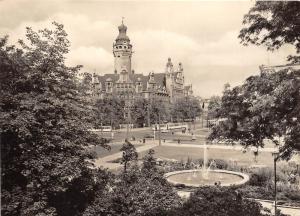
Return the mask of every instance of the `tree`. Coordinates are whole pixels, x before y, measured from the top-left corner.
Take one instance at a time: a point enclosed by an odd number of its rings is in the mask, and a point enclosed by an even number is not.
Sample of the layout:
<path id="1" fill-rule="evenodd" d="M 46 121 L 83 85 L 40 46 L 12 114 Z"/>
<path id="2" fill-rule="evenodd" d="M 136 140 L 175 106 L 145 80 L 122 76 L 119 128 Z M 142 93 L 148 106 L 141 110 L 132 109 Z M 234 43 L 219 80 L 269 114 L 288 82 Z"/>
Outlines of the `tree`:
<path id="1" fill-rule="evenodd" d="M 294 1 L 256 1 L 255 6 L 251 8 L 249 12 L 244 17 L 243 24 L 246 26 L 242 29 L 241 29 L 239 37 L 244 45 L 251 43 L 257 45 L 265 45 L 268 50 L 272 50 L 277 49 L 286 44 L 290 44 L 295 46 L 297 54 L 300 54 L 300 27 L 299 23 L 300 17 L 300 2 Z M 287 59 L 292 63 L 300 63 L 300 57 L 299 55 L 294 56 L 290 55 Z"/>
<path id="2" fill-rule="evenodd" d="M 123 152 L 122 156 L 121 163 L 124 164 L 124 173 L 126 173 L 128 166 L 128 164 L 132 161 L 136 161 L 138 157 L 138 155 L 136 151 L 135 146 L 131 144 L 128 140 L 125 140 L 125 142 L 120 150 Z"/>
<path id="3" fill-rule="evenodd" d="M 154 156 L 155 152 L 153 149 L 150 149 L 146 155 L 144 156 L 143 161 L 142 167 L 141 169 L 142 173 L 143 173 L 147 176 L 152 176 L 152 175 L 157 173 L 156 160 Z"/>
<path id="4" fill-rule="evenodd" d="M 159 172 L 151 171 L 152 175 L 149 175 L 149 172 L 141 171 L 137 165 L 129 167 L 125 174 L 123 173 L 116 177 L 114 182 L 106 192 L 104 196 L 102 195 L 96 198 L 92 205 L 86 209 L 84 216 L 102 215 L 105 216 L 111 215 L 130 216 L 155 216 L 157 215 L 166 216 L 171 209 L 177 208 L 181 205 L 181 201 L 175 190 L 173 188 Z M 151 150 L 148 156 L 153 157 Z M 148 169 L 150 164 L 147 164 Z"/>
<path id="5" fill-rule="evenodd" d="M 148 106 L 150 117 L 150 121 L 152 124 L 160 122 L 167 121 L 169 121 L 170 114 L 169 116 L 170 111 L 169 107 L 169 103 L 156 98 L 152 98 L 148 103 L 149 103 Z"/>
<path id="6" fill-rule="evenodd" d="M 300 150 L 300 141 L 297 135 L 300 131 L 300 87 L 299 70 L 292 70 L 287 69 L 274 73 L 263 73 L 259 75 L 249 77 L 243 85 L 224 91 L 221 106 L 218 113 L 218 117 L 228 119 L 214 127 L 210 135 L 209 139 L 219 139 L 226 140 L 230 142 L 238 142 L 245 146 L 263 147 L 266 139 L 273 141 L 279 148 L 281 158 L 290 158 L 295 152 L 295 150 Z"/>
<path id="7" fill-rule="evenodd" d="M 168 214 L 171 216 L 192 215 L 203 216 L 236 216 L 240 215 L 247 216 L 271 216 L 270 211 L 266 209 L 263 209 L 262 205 L 254 200 L 243 198 L 242 194 L 236 191 L 232 188 L 220 187 L 211 187 L 207 186 L 199 189 L 191 194 L 190 198 L 183 204 L 183 206 L 173 210 Z"/>
<path id="8" fill-rule="evenodd" d="M 209 101 L 208 108 L 208 114 L 210 117 L 211 118 L 216 118 L 218 111 L 218 110 L 221 106 L 221 97 L 219 96 L 212 96 Z"/>
<path id="9" fill-rule="evenodd" d="M 85 216 L 100 215 L 106 216 L 110 215 L 131 216 L 146 216 L 167 215 L 168 211 L 179 206 L 180 204 L 180 199 L 172 187 L 166 182 L 162 179 L 150 179 L 143 176 L 139 176 L 134 182 L 129 183 L 125 183 L 122 181 L 117 183 L 113 186 L 111 191 L 106 193 L 105 198 L 99 197 L 90 208 L 86 209 Z"/>
<path id="10" fill-rule="evenodd" d="M 142 98 L 137 98 L 139 99 L 134 100 L 132 108 L 131 116 L 133 121 L 134 122 L 140 127 L 142 127 L 147 121 L 148 111 L 147 113 L 148 105 L 148 101 L 146 99 Z"/>
<path id="11" fill-rule="evenodd" d="M 172 115 L 173 119 L 177 119 L 177 121 L 181 121 L 190 120 L 194 121 L 196 118 L 196 117 L 200 115 L 202 111 L 200 103 L 196 98 L 190 97 L 183 97 L 185 98 L 180 98 L 173 103 L 172 111 Z"/>
<path id="12" fill-rule="evenodd" d="M 92 154 L 88 146 L 90 144 L 106 146 L 98 137 L 87 130 L 90 126 L 91 111 L 88 102 L 84 100 L 84 92 L 80 89 L 77 75 L 80 67 L 66 67 L 64 55 L 68 52 L 69 43 L 62 25 L 54 23 L 54 30 L 45 29 L 37 32 L 28 27 L 26 36 L 29 43 L 20 40 L 20 48 L 7 45 L 7 37 L 0 39 L 0 93 L 1 157 L 2 179 L 1 183 L 2 215 L 53 215 L 60 214 L 62 206 L 55 202 L 51 202 L 61 196 L 68 197 L 67 194 L 75 184 L 86 176 L 92 178 L 95 173 L 90 171 Z M 73 200 L 74 205 L 80 205 Z M 68 214 L 67 210 L 64 214 Z"/>
<path id="13" fill-rule="evenodd" d="M 98 99 L 95 104 L 95 109 L 96 114 L 95 118 L 98 119 L 94 122 L 96 122 L 96 127 L 98 127 L 102 125 L 109 125 L 115 127 L 119 126 L 119 125 L 125 121 L 124 118 L 124 110 L 125 104 L 124 100 L 121 99 L 117 97 L 112 97 L 110 98 Z"/>

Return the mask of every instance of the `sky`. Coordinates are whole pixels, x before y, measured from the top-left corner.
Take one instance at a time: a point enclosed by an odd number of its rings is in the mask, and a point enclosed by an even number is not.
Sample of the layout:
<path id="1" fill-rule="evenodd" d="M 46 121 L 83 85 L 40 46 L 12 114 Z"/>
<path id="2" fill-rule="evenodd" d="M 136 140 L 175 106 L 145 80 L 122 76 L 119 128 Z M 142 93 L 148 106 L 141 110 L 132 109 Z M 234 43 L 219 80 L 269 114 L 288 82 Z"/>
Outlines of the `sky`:
<path id="1" fill-rule="evenodd" d="M 175 67 L 181 62 L 184 68 L 186 84 L 192 84 L 195 95 L 207 98 L 216 95 L 221 95 L 225 83 L 235 86 L 241 84 L 249 76 L 259 74 L 259 65 L 278 65 L 286 63 L 286 56 L 295 52 L 294 48 L 286 46 L 275 52 L 266 51 L 265 47 L 258 47 L 253 45 L 242 46 L 238 37 L 242 24 L 243 17 L 255 3 L 254 1 L 114 1 L 79 0 L 0 0 L 0 36 L 9 35 L 9 43 L 14 44 L 20 39 L 25 38 L 25 28 L 29 26 L 36 30 L 50 27 L 53 20 L 63 24 L 68 35 L 71 45 L 66 62 L 69 66 L 83 65 L 83 71 L 100 74 L 113 73 L 114 61 L 112 51 L 112 45 L 118 34 L 118 28 L 124 16 L 124 24 L 128 27 L 127 32 L 133 46 L 132 69 L 147 76 L 151 72 L 164 72 L 167 60 L 170 56 Z"/>

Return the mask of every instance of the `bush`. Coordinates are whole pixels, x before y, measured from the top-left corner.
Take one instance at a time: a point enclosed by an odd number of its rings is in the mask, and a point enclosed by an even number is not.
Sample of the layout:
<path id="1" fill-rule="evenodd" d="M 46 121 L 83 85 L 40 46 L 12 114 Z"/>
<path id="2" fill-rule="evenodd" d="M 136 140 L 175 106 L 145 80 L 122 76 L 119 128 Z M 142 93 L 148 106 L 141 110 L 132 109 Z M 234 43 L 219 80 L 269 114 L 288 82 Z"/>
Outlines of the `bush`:
<path id="1" fill-rule="evenodd" d="M 202 216 L 233 216 L 237 215 L 250 216 L 259 216 L 266 215 L 261 213 L 263 208 L 261 204 L 253 200 L 243 198 L 242 194 L 238 192 L 232 188 L 218 187 L 204 187 L 199 189 L 193 193 L 189 199 L 183 204 L 183 206 L 173 210 L 168 214 L 171 216 L 193 215 Z"/>
<path id="2" fill-rule="evenodd" d="M 262 199 L 273 199 L 274 197 L 274 191 L 271 189 L 267 187 L 254 186 L 248 185 L 246 185 L 242 187 L 237 190 L 241 192 L 245 195 L 245 197 L 251 198 Z"/>
<path id="3" fill-rule="evenodd" d="M 253 171 L 250 176 L 249 184 L 252 186 L 265 186 L 272 180 L 273 172 L 270 168 L 261 168 L 263 169 L 259 169 L 253 170 Z"/>

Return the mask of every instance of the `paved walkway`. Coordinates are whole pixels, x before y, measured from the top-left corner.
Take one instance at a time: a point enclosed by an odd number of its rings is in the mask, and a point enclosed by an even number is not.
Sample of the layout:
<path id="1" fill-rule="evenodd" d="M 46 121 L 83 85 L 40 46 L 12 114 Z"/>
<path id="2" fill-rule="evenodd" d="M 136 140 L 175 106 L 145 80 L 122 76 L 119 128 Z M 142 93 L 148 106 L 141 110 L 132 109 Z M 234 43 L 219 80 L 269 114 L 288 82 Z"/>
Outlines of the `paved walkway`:
<path id="1" fill-rule="evenodd" d="M 287 214 L 293 216 L 300 216 L 300 208 L 298 207 L 288 207 L 280 205 L 277 208 L 281 210 L 282 213 Z M 272 210 L 273 210 L 272 212 L 274 212 L 274 207 L 274 203 L 271 201 L 256 200 L 259 202 L 264 206 L 262 207 L 266 207 Z"/>
<path id="2" fill-rule="evenodd" d="M 113 170 L 115 170 L 122 166 L 121 165 L 120 163 L 114 163 L 110 162 L 113 161 L 122 157 L 122 152 L 117 152 L 117 153 L 100 158 L 96 159 L 94 163 L 96 167 L 100 167 L 107 168 Z M 148 140 L 147 144 L 144 145 L 136 148 L 136 150 L 138 153 L 141 152 L 146 151 L 157 146 L 158 146 L 158 141 L 153 141 L 149 142 Z"/>

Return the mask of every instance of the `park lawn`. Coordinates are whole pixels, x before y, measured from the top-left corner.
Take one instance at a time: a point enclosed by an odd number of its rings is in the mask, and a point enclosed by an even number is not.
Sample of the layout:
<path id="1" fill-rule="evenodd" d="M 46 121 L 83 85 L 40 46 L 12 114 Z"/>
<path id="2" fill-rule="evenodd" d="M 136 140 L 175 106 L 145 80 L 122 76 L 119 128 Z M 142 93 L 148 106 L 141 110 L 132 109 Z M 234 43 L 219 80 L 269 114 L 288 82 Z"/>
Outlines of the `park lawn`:
<path id="1" fill-rule="evenodd" d="M 267 152 L 259 152 L 259 155 L 257 157 L 257 163 L 254 162 L 254 156 L 252 152 L 248 152 L 244 153 L 240 151 L 236 150 L 214 149 L 207 149 L 209 159 L 220 159 L 228 161 L 232 160 L 237 162 L 237 165 L 244 166 L 249 166 L 257 164 L 262 165 L 273 166 L 273 158 L 271 153 Z M 198 159 L 203 158 L 203 149 L 201 148 L 185 147 L 181 147 L 159 146 L 154 148 L 155 152 L 155 157 L 165 159 L 175 159 L 180 161 L 182 160 L 186 161 L 189 158 L 194 159 Z M 147 153 L 142 151 L 138 156 L 142 157 Z"/>

